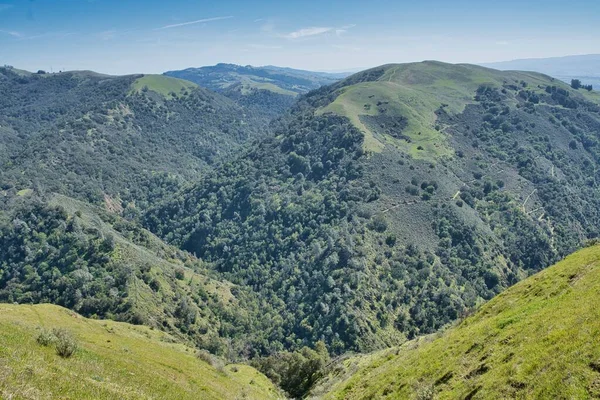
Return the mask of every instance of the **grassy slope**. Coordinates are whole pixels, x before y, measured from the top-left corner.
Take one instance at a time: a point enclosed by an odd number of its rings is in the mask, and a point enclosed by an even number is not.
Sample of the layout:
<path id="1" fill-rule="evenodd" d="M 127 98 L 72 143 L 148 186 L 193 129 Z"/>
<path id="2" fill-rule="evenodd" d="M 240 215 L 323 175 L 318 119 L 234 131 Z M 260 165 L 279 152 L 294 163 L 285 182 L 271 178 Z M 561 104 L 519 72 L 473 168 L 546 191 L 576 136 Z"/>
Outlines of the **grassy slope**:
<path id="1" fill-rule="evenodd" d="M 434 398 L 418 396 L 435 393 L 435 399 L 563 398 L 576 399 L 600 396 L 600 310 L 597 306 L 597 299 L 600 292 L 600 245 L 581 250 L 552 267 L 525 280 L 499 295 L 457 326 L 438 335 L 410 342 L 399 348 L 349 359 L 340 363 L 315 391 L 315 395 L 326 393 L 326 399 L 408 398 Z"/>
<path id="2" fill-rule="evenodd" d="M 278 94 L 286 95 L 296 97 L 298 93 L 286 89 L 276 85 L 276 84 L 266 80 L 253 79 L 249 77 L 244 76 L 240 76 L 239 78 L 242 85 L 242 94 L 246 95 L 246 94 L 250 93 L 253 89 L 258 90 L 266 90 Z"/>
<path id="3" fill-rule="evenodd" d="M 61 307 L 50 305 L 25 306 L 21 305 L 0 305 L 0 397 L 19 399 L 47 399 L 51 398 L 74 399 L 90 398 L 101 399 L 200 399 L 269 399 L 282 398 L 268 379 L 249 366 L 243 365 L 228 365 L 221 372 L 196 358 L 194 350 L 174 343 L 174 339 L 167 334 L 144 327 L 109 321 L 89 320 Z M 69 329 L 78 339 L 81 348 L 71 359 L 61 359 L 51 347 L 42 347 L 35 342 L 40 326 L 48 329 L 57 327 Z"/>
<path id="4" fill-rule="evenodd" d="M 427 62 L 384 66 L 385 73 L 377 80 L 343 87 L 338 93 L 336 100 L 319 111 L 319 113 L 332 112 L 349 118 L 355 126 L 365 133 L 365 150 L 380 153 L 387 144 L 393 145 L 417 158 L 429 159 L 452 154 L 452 150 L 445 141 L 442 126 L 436 131 L 436 118 L 435 111 L 443 104 L 447 104 L 447 111 L 451 114 L 461 113 L 466 105 L 474 102 L 474 93 L 480 85 L 485 84 L 501 87 L 504 82 L 518 84 L 521 80 L 528 82 L 528 90 L 544 91 L 537 86 L 551 84 L 567 88 L 568 85 L 541 74 L 526 72 L 503 72 L 472 65 L 454 65 L 431 61 Z M 374 116 L 382 114 L 381 109 L 389 116 L 408 118 L 408 125 L 402 133 L 410 137 L 411 142 L 395 139 L 388 135 L 376 135 L 361 122 L 360 116 Z"/>
<path id="5" fill-rule="evenodd" d="M 180 97 L 182 93 L 188 90 L 192 90 L 198 87 L 196 84 L 185 80 L 159 75 L 145 75 L 134 82 L 132 86 L 132 92 L 140 92 L 145 87 L 168 98 L 173 98 L 172 92 L 175 96 Z"/>

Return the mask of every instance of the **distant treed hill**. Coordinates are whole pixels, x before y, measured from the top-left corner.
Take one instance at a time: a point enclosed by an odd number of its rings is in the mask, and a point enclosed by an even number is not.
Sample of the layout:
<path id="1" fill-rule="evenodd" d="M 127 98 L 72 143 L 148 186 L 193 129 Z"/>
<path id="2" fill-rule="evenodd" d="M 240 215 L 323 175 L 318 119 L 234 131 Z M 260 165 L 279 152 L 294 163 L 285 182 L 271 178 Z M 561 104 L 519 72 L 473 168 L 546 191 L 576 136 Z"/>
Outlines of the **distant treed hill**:
<path id="1" fill-rule="evenodd" d="M 245 94 L 254 90 L 265 90 L 280 94 L 293 96 L 307 92 L 325 85 L 331 84 L 349 75 L 347 74 L 334 74 L 299 70 L 269 66 L 261 67 L 243 66 L 231 64 L 216 64 L 218 65 L 195 68 L 190 68 L 178 71 L 167 71 L 165 75 L 188 80 L 197 84 L 215 91 L 225 91 L 234 87 Z"/>
<path id="2" fill-rule="evenodd" d="M 231 64 L 216 64 L 218 65 L 195 68 L 190 68 L 178 71 L 167 71 L 165 75 L 187 80 L 220 93 L 230 98 L 240 105 L 269 118 L 277 117 L 292 106 L 297 95 L 306 93 L 319 87 L 337 82 L 348 75 L 343 73 L 324 73 L 269 66 L 262 67 L 242 66 Z"/>
<path id="3" fill-rule="evenodd" d="M 270 349 L 280 346 L 293 348 L 323 340 L 335 354 L 349 349 L 362 351 L 401 342 L 404 338 L 435 331 L 483 301 L 576 248 L 586 239 L 597 236 L 600 222 L 597 167 L 600 157 L 600 110 L 595 93 L 578 93 L 559 81 L 539 74 L 497 71 L 475 66 L 427 62 L 414 64 L 390 65 L 359 73 L 339 83 L 319 89 L 301 98 L 290 114 L 275 124 L 275 137 L 262 141 L 144 216 L 145 224 L 166 240 L 196 254 L 235 283 L 249 287 L 274 306 L 278 316 L 266 334 Z"/>
<path id="4" fill-rule="evenodd" d="M 63 193 L 96 202 L 101 201 L 105 194 L 116 199 L 116 208 L 121 207 L 119 199 L 143 208 L 145 204 L 178 187 L 183 182 L 197 178 L 208 165 L 231 153 L 248 139 L 261 136 L 267 132 L 268 119 L 250 110 L 244 109 L 225 97 L 201 88 L 189 82 L 161 76 L 106 76 L 89 72 L 68 72 L 57 74 L 32 74 L 0 67 L 0 151 L 1 159 L 0 180 L 2 192 L 31 189 Z"/>

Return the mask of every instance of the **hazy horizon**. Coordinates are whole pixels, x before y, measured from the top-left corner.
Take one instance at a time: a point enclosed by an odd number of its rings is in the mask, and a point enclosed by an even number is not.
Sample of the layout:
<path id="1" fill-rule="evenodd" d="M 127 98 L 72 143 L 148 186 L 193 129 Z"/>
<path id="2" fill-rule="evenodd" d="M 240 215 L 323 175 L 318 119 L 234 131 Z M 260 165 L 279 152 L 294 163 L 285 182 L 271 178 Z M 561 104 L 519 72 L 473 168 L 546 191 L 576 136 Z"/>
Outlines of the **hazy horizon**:
<path id="1" fill-rule="evenodd" d="M 519 59 L 600 53 L 600 45 L 594 40 L 599 30 L 600 4 L 587 0 L 574 0 L 567 8 L 563 2 L 534 0 L 526 2 L 510 0 L 497 4 L 485 4 L 472 0 L 449 3 L 439 0 L 401 4 L 378 0 L 369 3 L 337 0 L 325 3 L 292 1 L 277 4 L 266 0 L 251 3 L 235 0 L 206 4 L 186 0 L 177 2 L 96 0 L 42 0 L 30 1 L 4 0 L 0 5 L 0 46 L 3 56 L 0 62 L 29 70 L 93 70 L 109 74 L 156 73 L 223 62 L 244 65 L 273 65 L 317 71 L 352 71 L 383 64 L 433 60 L 455 63 L 487 63 Z"/>

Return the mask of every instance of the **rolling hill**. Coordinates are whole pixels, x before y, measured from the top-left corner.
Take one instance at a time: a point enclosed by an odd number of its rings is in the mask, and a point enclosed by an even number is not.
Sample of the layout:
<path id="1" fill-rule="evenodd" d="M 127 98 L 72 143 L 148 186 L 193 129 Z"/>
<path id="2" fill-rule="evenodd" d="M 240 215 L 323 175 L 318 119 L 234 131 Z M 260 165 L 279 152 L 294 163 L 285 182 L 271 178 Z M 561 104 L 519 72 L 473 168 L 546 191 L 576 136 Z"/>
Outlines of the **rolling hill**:
<path id="1" fill-rule="evenodd" d="M 249 366 L 232 364 L 225 366 L 209 359 L 197 358 L 194 349 L 180 344 L 168 334 L 146 327 L 110 321 L 102 321 L 87 319 L 69 310 L 53 305 L 0 305 L 0 397 L 5 398 L 51 398 L 74 399 L 90 398 L 99 399 L 146 399 L 150 398 L 171 399 L 279 399 L 284 398 L 268 379 Z M 78 344 L 78 350 L 69 358 L 59 357 L 51 346 L 43 346 L 36 341 L 43 330 L 61 329 L 69 331 Z"/>
<path id="2" fill-rule="evenodd" d="M 302 96 L 288 115 L 272 124 L 276 135 L 254 144 L 195 184 L 148 211 L 143 217 L 144 225 L 170 243 L 197 255 L 226 279 L 250 289 L 273 305 L 278 316 L 265 334 L 270 345 L 293 349 L 323 340 L 333 354 L 382 348 L 438 329 L 522 279 L 546 267 L 580 246 L 587 239 L 599 235 L 598 173 L 600 110 L 596 93 L 576 91 L 557 79 L 536 73 L 499 71 L 471 65 L 453 65 L 430 61 L 416 64 L 388 65 L 369 70 Z"/>
<path id="3" fill-rule="evenodd" d="M 402 346 L 367 355 L 352 357 L 340 361 L 331 367 L 328 374 L 313 391 L 314 398 L 333 399 L 430 399 L 567 398 L 571 399 L 596 398 L 600 395 L 600 349 L 599 344 L 600 312 L 595 305 L 600 286 L 600 247 L 596 246 L 579 251 L 553 266 L 515 285 L 485 304 L 472 315 L 442 332 L 408 342 Z"/>
<path id="4" fill-rule="evenodd" d="M 586 84 L 592 84 L 596 91 L 600 86 L 600 55 L 596 54 L 585 55 L 558 57 L 530 59 L 523 59 L 484 64 L 483 65 L 487 67 L 503 70 L 511 70 L 534 71 L 549 75 L 570 83 L 571 79 L 579 79 Z"/>
<path id="5" fill-rule="evenodd" d="M 218 65 L 195 68 L 190 68 L 178 71 L 167 71 L 165 75 L 188 80 L 202 86 L 218 92 L 224 92 L 236 90 L 246 95 L 255 90 L 264 90 L 279 94 L 290 96 L 296 96 L 325 85 L 334 83 L 349 75 L 342 73 L 327 73 L 307 71 L 272 66 L 256 67 L 231 64 L 216 64 Z"/>
<path id="6" fill-rule="evenodd" d="M 218 65 L 174 71 L 167 71 L 164 75 L 187 80 L 222 94 L 231 99 L 244 108 L 249 109 L 267 118 L 274 118 L 281 115 L 292 107 L 297 96 L 326 85 L 332 84 L 349 75 L 345 73 L 323 73 L 271 66 L 256 67 L 231 64 L 216 64 Z"/>
<path id="7" fill-rule="evenodd" d="M 268 119 L 242 108 L 227 98 L 185 81 L 158 75 L 108 76 L 86 71 L 45 74 L 18 73 L 10 68 L 0 68 L 0 119 L 1 193 L 35 189 L 39 191 L 57 192 L 100 204 L 107 195 L 123 208 L 128 204 L 138 209 L 155 200 L 161 193 L 173 191 L 183 183 L 195 179 L 211 164 L 230 154 L 245 141 L 263 135 L 267 130 Z"/>

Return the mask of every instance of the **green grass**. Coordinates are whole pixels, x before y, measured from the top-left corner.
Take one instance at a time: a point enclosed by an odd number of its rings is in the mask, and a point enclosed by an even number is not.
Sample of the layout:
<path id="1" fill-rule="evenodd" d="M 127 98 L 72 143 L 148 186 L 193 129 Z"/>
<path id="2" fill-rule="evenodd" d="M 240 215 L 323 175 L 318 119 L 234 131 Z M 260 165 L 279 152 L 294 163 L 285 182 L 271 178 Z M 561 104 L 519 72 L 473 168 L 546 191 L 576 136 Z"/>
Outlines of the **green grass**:
<path id="1" fill-rule="evenodd" d="M 195 356 L 195 350 L 176 343 L 168 334 L 145 327 L 110 321 L 100 321 L 86 319 L 70 311 L 54 305 L 0 305 L 0 398 L 13 399 L 89 399 L 273 399 L 282 398 L 279 392 L 267 378 L 254 369 L 246 365 L 230 365 L 218 370 Z M 42 327 L 46 329 L 63 328 L 71 332 L 79 343 L 79 350 L 69 359 L 60 358 L 51 346 L 45 347 L 35 342 Z"/>
<path id="2" fill-rule="evenodd" d="M 504 292 L 483 306 L 473 315 L 445 332 L 409 342 L 398 348 L 344 360 L 336 366 L 315 390 L 314 394 L 329 399 L 411 399 L 424 398 L 447 399 L 497 399 L 508 398 L 531 399 L 577 399 L 596 398 L 600 396 L 600 309 L 597 304 L 600 291 L 600 245 L 581 250 L 552 267 L 525 280 Z"/>
<path id="3" fill-rule="evenodd" d="M 176 97 L 181 97 L 185 91 L 189 91 L 199 87 L 195 84 L 185 80 L 169 77 L 162 75 L 145 75 L 145 76 L 136 80 L 132 85 L 132 92 L 139 92 L 146 88 L 162 95 L 169 99 Z"/>
<path id="4" fill-rule="evenodd" d="M 385 146 L 392 145 L 409 154 L 414 158 L 431 160 L 454 154 L 443 132 L 444 127 L 437 125 L 435 112 L 442 104 L 446 104 L 446 111 L 452 115 L 461 113 L 467 104 L 474 103 L 474 95 L 479 86 L 484 84 L 500 87 L 505 83 L 518 85 L 521 80 L 527 82 L 528 89 L 541 92 L 549 84 L 568 88 L 568 85 L 540 74 L 523 72 L 503 72 L 472 65 L 454 65 L 431 61 L 427 62 L 384 66 L 385 73 L 376 81 L 347 86 L 339 90 L 337 98 L 332 103 L 318 111 L 319 114 L 334 113 L 349 118 L 355 126 L 365 134 L 364 149 L 370 152 L 381 152 Z M 366 127 L 360 120 L 360 116 L 365 115 L 375 116 L 380 114 L 378 103 L 385 109 L 385 114 L 389 116 L 401 116 L 407 118 L 408 125 L 402 133 L 410 138 L 410 142 L 387 135 L 379 135 Z"/>
<path id="5" fill-rule="evenodd" d="M 25 197 L 30 196 L 33 192 L 33 190 L 28 188 L 27 189 L 23 189 L 17 192 L 17 195 L 21 197 Z"/>
<path id="6" fill-rule="evenodd" d="M 250 93 L 252 89 L 259 90 L 265 90 L 270 91 L 274 93 L 296 97 L 298 93 L 285 89 L 273 83 L 266 81 L 254 80 L 248 77 L 240 76 L 240 80 L 242 85 L 242 94 L 246 95 Z"/>

